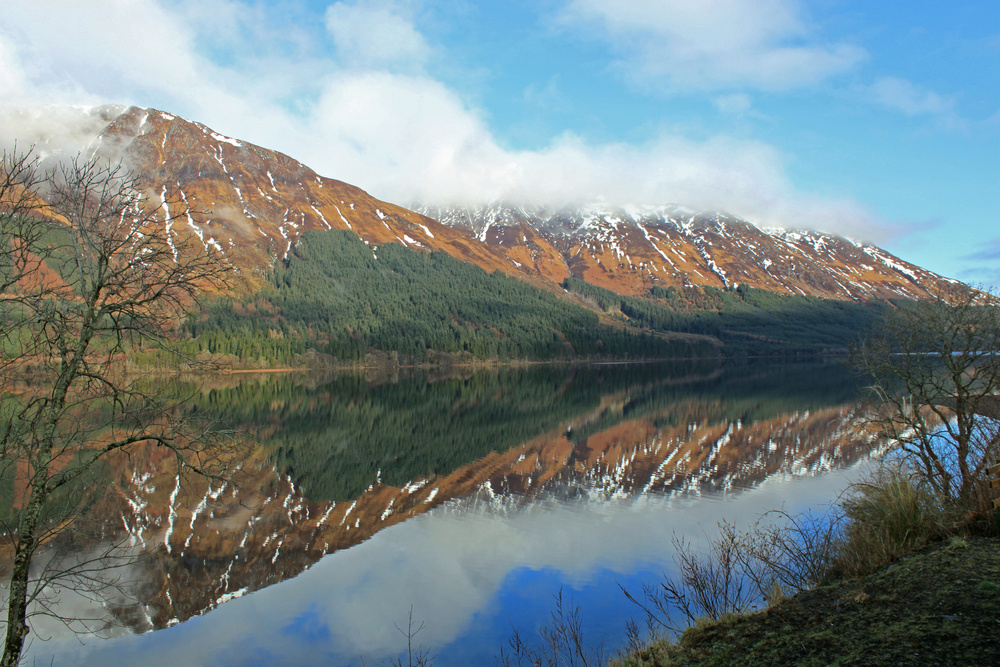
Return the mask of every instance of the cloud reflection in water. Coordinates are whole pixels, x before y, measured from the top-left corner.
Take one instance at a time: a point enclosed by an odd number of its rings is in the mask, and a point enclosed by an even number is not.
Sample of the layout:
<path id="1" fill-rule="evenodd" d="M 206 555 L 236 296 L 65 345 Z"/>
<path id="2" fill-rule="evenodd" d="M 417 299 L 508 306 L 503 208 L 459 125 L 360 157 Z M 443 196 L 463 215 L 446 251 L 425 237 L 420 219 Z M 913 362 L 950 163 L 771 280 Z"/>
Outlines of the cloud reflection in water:
<path id="1" fill-rule="evenodd" d="M 85 665 L 278 665 L 375 663 L 405 650 L 406 639 L 396 626 L 405 628 L 411 604 L 416 622 L 426 626 L 415 640 L 438 654 L 436 664 L 490 663 L 516 622 L 527 637 L 547 619 L 560 585 L 579 604 L 594 641 L 605 640 L 613 651 L 624 637 L 624 620 L 637 614 L 620 593 L 618 582 L 633 590 L 655 580 L 670 566 L 671 538 L 676 532 L 698 545 L 714 534 L 716 523 L 723 518 L 747 526 L 768 509 L 781 508 L 792 512 L 828 505 L 865 465 L 812 477 L 776 476 L 755 489 L 703 496 L 653 495 L 583 503 L 548 500 L 528 504 L 503 515 L 452 503 L 380 532 L 363 544 L 327 556 L 299 576 L 229 602 L 206 615 L 159 632 L 107 640 L 88 638 L 33 643 L 28 660 Z"/>

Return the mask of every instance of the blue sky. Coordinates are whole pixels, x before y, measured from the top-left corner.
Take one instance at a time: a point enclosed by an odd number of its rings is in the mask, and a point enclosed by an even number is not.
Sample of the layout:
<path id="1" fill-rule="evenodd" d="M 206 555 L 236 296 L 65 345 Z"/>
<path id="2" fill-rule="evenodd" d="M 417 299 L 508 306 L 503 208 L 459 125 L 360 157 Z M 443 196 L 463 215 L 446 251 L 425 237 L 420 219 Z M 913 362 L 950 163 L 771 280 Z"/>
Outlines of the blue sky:
<path id="1" fill-rule="evenodd" d="M 0 5 L 0 105 L 35 110 L 1 126 L 5 141 L 60 136 L 70 145 L 87 131 L 63 114 L 58 128 L 40 104 L 138 104 L 177 113 L 225 133 L 285 152 L 319 171 L 394 202 L 470 203 L 498 199 L 544 202 L 675 203 L 726 210 L 760 224 L 818 229 L 874 241 L 910 261 L 966 282 L 1000 283 L 1000 1 L 859 3 L 845 0 L 553 0 L 496 2 L 392 0 L 281 2 L 121 0 L 40 0 Z"/>

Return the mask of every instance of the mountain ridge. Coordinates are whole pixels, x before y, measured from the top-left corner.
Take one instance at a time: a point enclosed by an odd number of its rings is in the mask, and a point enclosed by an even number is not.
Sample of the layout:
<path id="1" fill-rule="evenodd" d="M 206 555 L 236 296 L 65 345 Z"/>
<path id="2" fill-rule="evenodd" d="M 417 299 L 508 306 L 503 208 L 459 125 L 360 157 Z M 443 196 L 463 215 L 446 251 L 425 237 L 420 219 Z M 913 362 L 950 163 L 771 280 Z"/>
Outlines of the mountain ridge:
<path id="1" fill-rule="evenodd" d="M 739 217 L 719 212 L 698 212 L 677 204 L 641 207 L 603 204 L 563 209 L 497 203 L 473 207 L 418 206 L 415 210 L 380 200 L 349 183 L 322 176 L 290 156 L 218 133 L 205 125 L 156 109 L 110 105 L 79 110 L 97 132 L 88 148 L 93 154 L 122 159 L 136 173 L 152 208 L 161 210 L 169 234 L 195 234 L 202 244 L 219 252 L 240 272 L 251 292 L 263 285 L 267 272 L 284 259 L 305 230 L 348 229 L 373 247 L 389 242 L 424 251 L 440 251 L 490 272 L 499 271 L 560 294 L 563 282 L 572 277 L 624 295 L 647 296 L 653 288 L 713 287 L 727 290 L 744 285 L 778 293 L 863 302 L 875 299 L 925 299 L 957 283 L 903 260 L 878 247 L 830 234 L 759 227 Z"/>
<path id="2" fill-rule="evenodd" d="M 742 218 L 719 212 L 696 212 L 682 205 L 640 206 L 617 206 L 602 204 L 573 208 L 551 209 L 502 204 L 479 207 L 416 207 L 418 211 L 449 225 L 470 228 L 481 242 L 503 248 L 510 258 L 527 251 L 536 264 L 563 265 L 567 275 L 623 294 L 642 295 L 655 286 L 734 288 L 742 284 L 775 292 L 856 301 L 891 298 L 926 298 L 955 282 L 897 258 L 879 247 L 827 233 L 760 227 Z M 543 243 L 534 243 L 525 232 L 529 228 L 542 237 Z"/>

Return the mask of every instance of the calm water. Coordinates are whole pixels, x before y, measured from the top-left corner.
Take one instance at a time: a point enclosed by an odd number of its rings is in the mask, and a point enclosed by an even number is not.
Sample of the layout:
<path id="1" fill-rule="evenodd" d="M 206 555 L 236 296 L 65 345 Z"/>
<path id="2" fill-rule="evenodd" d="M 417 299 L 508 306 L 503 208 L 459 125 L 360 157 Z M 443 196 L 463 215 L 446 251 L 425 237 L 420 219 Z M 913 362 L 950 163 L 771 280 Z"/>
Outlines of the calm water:
<path id="1" fill-rule="evenodd" d="M 673 536 L 704 543 L 722 518 L 746 526 L 768 509 L 823 508 L 856 476 L 872 446 L 851 421 L 858 392 L 838 363 L 717 365 L 692 363 L 666 365 L 540 368 L 483 372 L 450 377 L 332 377 L 286 376 L 211 378 L 191 408 L 251 433 L 255 446 L 234 483 L 212 486 L 201 480 L 177 480 L 176 470 L 153 450 L 119 462 L 111 473 L 124 501 L 97 505 L 91 515 L 109 542 L 122 542 L 132 558 L 107 578 L 126 585 L 103 590 L 100 603 L 64 594 L 58 603 L 65 613 L 101 619 L 89 625 L 96 633 L 79 637 L 40 619 L 32 627 L 51 640 L 31 643 L 28 663 L 170 665 L 380 664 L 404 651 L 408 611 L 423 628 L 415 642 L 431 649 L 438 665 L 490 664 L 515 627 L 530 639 L 553 611 L 555 593 L 581 609 L 586 639 L 615 651 L 623 639 L 626 620 L 641 617 L 618 587 L 638 590 L 670 571 Z"/>

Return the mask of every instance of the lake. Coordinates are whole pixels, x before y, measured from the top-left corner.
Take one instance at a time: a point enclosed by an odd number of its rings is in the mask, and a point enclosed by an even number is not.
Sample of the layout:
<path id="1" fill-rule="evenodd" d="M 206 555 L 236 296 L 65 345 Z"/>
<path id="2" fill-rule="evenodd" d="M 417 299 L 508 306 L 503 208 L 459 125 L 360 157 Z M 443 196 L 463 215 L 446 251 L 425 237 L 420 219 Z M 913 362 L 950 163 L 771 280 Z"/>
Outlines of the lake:
<path id="1" fill-rule="evenodd" d="M 560 591 L 567 606 L 579 607 L 585 639 L 613 654 L 624 642 L 626 621 L 643 617 L 618 587 L 638 592 L 671 571 L 675 536 L 703 545 L 723 519 L 745 527 L 770 509 L 823 511 L 862 470 L 876 445 L 855 422 L 860 389 L 839 361 L 800 363 L 691 361 L 659 364 L 536 366 L 523 369 L 388 372 L 353 375 L 278 374 L 217 376 L 192 385 L 189 411 L 234 429 L 249 443 L 236 475 L 225 481 L 178 477 L 173 461 L 153 448 L 116 461 L 107 472 L 109 490 L 87 510 L 90 540 L 56 540 L 47 553 L 82 562 L 115 546 L 95 596 L 63 592 L 54 603 L 61 614 L 88 619 L 85 635 L 43 618 L 33 620 L 26 664 L 234 665 L 386 664 L 406 649 L 409 614 L 420 631 L 413 639 L 443 665 L 490 664 L 515 629 L 530 642 L 549 619 Z"/>

